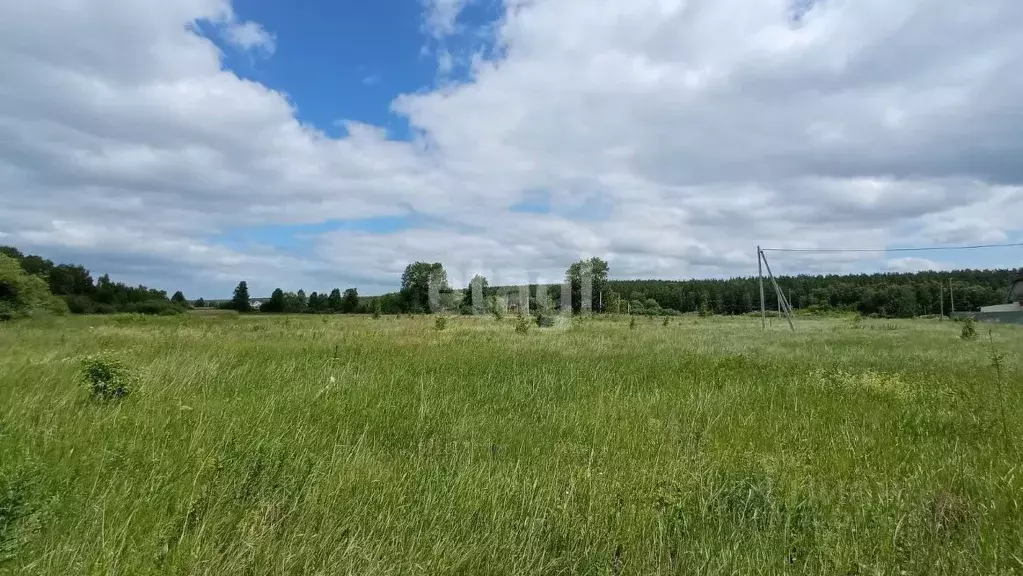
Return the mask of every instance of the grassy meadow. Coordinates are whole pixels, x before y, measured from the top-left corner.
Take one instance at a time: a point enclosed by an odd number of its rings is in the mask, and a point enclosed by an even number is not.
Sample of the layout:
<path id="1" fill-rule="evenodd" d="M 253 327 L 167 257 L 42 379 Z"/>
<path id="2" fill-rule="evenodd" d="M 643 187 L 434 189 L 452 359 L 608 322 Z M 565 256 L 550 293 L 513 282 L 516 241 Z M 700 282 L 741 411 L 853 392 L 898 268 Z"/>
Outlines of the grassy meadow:
<path id="1" fill-rule="evenodd" d="M 765 334 L 758 318 L 661 318 L 578 320 L 565 327 L 516 333 L 514 319 L 453 318 L 439 331 L 433 318 L 192 316 L 164 318 L 80 317 L 0 324 L 0 574 L 419 575 L 462 574 L 1023 574 L 1023 327 L 978 325 L 977 340 L 960 340 L 961 323 L 801 318 L 795 334 L 776 320 Z M 94 402 L 81 378 L 83 357 L 104 352 L 118 357 L 139 385 L 121 402 Z"/>

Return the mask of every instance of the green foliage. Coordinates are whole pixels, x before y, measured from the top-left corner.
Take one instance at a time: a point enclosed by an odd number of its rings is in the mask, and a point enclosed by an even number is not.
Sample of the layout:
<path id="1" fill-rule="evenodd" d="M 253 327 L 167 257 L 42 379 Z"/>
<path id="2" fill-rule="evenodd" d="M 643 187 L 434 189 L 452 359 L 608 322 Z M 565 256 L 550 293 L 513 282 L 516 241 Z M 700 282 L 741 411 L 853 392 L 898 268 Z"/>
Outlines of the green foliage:
<path id="1" fill-rule="evenodd" d="M 449 290 L 446 273 L 441 263 L 414 262 L 408 265 L 402 275 L 400 293 L 403 304 L 404 311 L 412 313 L 425 313 L 433 311 L 430 299 L 431 290 L 438 294 Z"/>
<path id="2" fill-rule="evenodd" d="M 1008 286 L 1023 270 L 1007 269 L 1003 270 L 965 270 L 898 274 L 820 275 L 781 276 L 776 279 L 795 310 L 813 306 L 823 310 L 857 311 L 868 316 L 908 317 L 940 313 L 943 304 L 946 311 L 952 309 L 948 285 L 950 277 L 954 282 L 956 310 L 975 310 L 982 306 L 1004 303 Z M 706 306 L 712 313 L 723 315 L 737 315 L 759 310 L 759 288 L 756 276 L 723 280 L 609 280 L 609 289 L 631 301 L 656 300 L 662 309 L 676 309 L 683 313 L 697 312 Z M 766 290 L 766 306 L 768 310 L 777 310 L 777 299 L 773 290 Z M 624 301 L 621 306 L 622 313 L 627 309 Z"/>
<path id="3" fill-rule="evenodd" d="M 184 307 L 189 307 L 189 303 L 181 291 L 176 291 L 171 298 L 171 302 L 177 305 Z"/>
<path id="4" fill-rule="evenodd" d="M 714 313 L 713 311 L 708 305 L 704 304 L 699 307 L 699 317 L 711 317 Z"/>
<path id="5" fill-rule="evenodd" d="M 235 289 L 230 304 L 230 308 L 241 313 L 245 313 L 252 312 L 253 308 L 250 299 L 247 283 L 246 281 L 241 281 Z"/>
<path id="6" fill-rule="evenodd" d="M 668 316 L 664 316 L 662 321 L 662 325 L 665 326 L 669 326 L 670 322 L 670 317 Z"/>
<path id="7" fill-rule="evenodd" d="M 113 320 L 117 325 L 127 326 L 143 324 L 147 322 L 147 316 L 139 313 L 126 313 L 122 314 L 117 314 L 113 316 Z"/>
<path id="8" fill-rule="evenodd" d="M 436 318 L 435 323 L 435 329 L 439 331 L 443 331 L 447 326 L 447 317 L 442 315 Z"/>
<path id="9" fill-rule="evenodd" d="M 203 308 L 207 307 L 207 303 L 204 299 L 200 297 L 194 303 L 194 307 L 197 308 Z"/>
<path id="10" fill-rule="evenodd" d="M 340 308 L 342 313 L 349 314 L 353 313 L 358 309 L 359 303 L 359 296 L 356 288 L 350 288 L 345 290 L 344 294 L 341 300 Z"/>
<path id="11" fill-rule="evenodd" d="M 530 322 L 528 318 L 523 314 L 519 314 L 516 320 L 515 330 L 517 333 L 524 334 L 528 333 L 529 329 Z M 537 319 L 539 325 L 539 315 Z"/>
<path id="12" fill-rule="evenodd" d="M 327 295 L 321 295 L 314 291 L 309 296 L 306 311 L 307 313 L 316 314 L 327 312 Z"/>
<path id="13" fill-rule="evenodd" d="M 342 312 L 343 304 L 343 298 L 339 288 L 334 288 L 330 293 L 327 300 L 327 308 L 330 313 L 337 314 Z"/>
<path id="14" fill-rule="evenodd" d="M 552 310 L 541 310 L 536 317 L 536 323 L 539 328 L 550 328 L 556 326 L 557 320 L 557 314 Z"/>
<path id="15" fill-rule="evenodd" d="M 491 296 L 488 300 L 488 307 L 490 312 L 494 318 L 498 321 L 502 321 L 504 318 L 504 307 L 500 301 L 498 300 L 496 296 Z"/>
<path id="16" fill-rule="evenodd" d="M 960 338 L 967 341 L 976 339 L 978 335 L 976 328 L 976 322 L 974 318 L 969 317 L 965 319 L 960 335 Z"/>
<path id="17" fill-rule="evenodd" d="M 271 293 L 271 297 L 260 306 L 260 312 L 264 313 L 275 314 L 287 313 L 288 314 L 298 314 L 307 312 L 316 313 L 321 305 L 322 299 L 317 295 L 313 303 L 315 307 L 311 309 L 307 298 L 303 290 L 296 292 L 284 292 L 282 289 L 278 288 Z"/>
<path id="18" fill-rule="evenodd" d="M 487 313 L 489 287 L 487 279 L 481 275 L 475 275 L 469 283 L 469 284 L 463 291 L 462 300 L 460 306 L 460 313 L 468 315 L 483 314 Z"/>
<path id="19" fill-rule="evenodd" d="M 284 292 L 282 289 L 278 288 L 271 293 L 271 297 L 260 306 L 260 312 L 264 313 L 275 314 L 283 313 L 287 305 Z"/>
<path id="20" fill-rule="evenodd" d="M 40 313 L 63 314 L 68 311 L 66 303 L 52 294 L 46 283 L 41 277 L 29 274 L 22 268 L 18 261 L 5 254 L 0 254 L 0 321 L 8 320 L 25 317 Z"/>
<path id="21" fill-rule="evenodd" d="M 630 319 L 629 326 L 630 330 L 634 330 L 636 327 L 637 322 L 635 317 L 630 317 Z"/>
<path id="22" fill-rule="evenodd" d="M 305 311 L 307 303 L 307 299 L 303 290 L 299 290 L 297 293 L 293 292 L 288 292 L 284 293 L 284 313 L 297 314 Z"/>
<path id="23" fill-rule="evenodd" d="M 51 293 L 65 301 L 69 312 L 76 314 L 111 314 L 115 313 L 178 314 L 189 308 L 187 301 L 172 301 L 167 298 L 166 292 L 141 286 L 129 286 L 119 282 L 113 282 L 107 275 L 103 275 L 94 283 L 89 271 L 82 266 L 66 264 L 55 265 L 50 261 L 37 256 L 22 256 L 16 258 L 27 273 L 43 279 L 47 284 Z M 21 254 L 16 250 L 7 250 L 8 254 Z"/>
<path id="24" fill-rule="evenodd" d="M 571 284 L 572 300 L 572 309 L 574 313 L 579 313 L 583 307 L 583 296 L 586 295 L 583 289 L 584 282 L 588 282 L 590 286 L 589 294 L 590 302 L 590 310 L 597 312 L 602 312 L 600 301 L 600 293 L 609 293 L 608 285 L 610 268 L 607 262 L 600 258 L 595 257 L 574 263 L 566 270 L 566 280 Z"/>
<path id="25" fill-rule="evenodd" d="M 137 380 L 128 370 L 122 361 L 109 354 L 99 354 L 86 357 L 82 362 L 81 378 L 93 399 L 99 401 L 115 401 L 123 399 L 130 394 L 137 385 Z"/>
<path id="26" fill-rule="evenodd" d="M 0 567 L 14 559 L 33 531 L 37 531 L 39 525 L 33 526 L 31 522 L 37 505 L 33 500 L 33 494 L 39 482 L 38 473 L 28 466 L 22 466 L 8 471 L 0 462 Z"/>
<path id="27" fill-rule="evenodd" d="M 382 306 L 380 301 L 376 301 L 372 314 L 372 318 L 377 321 L 381 316 L 381 312 Z"/>

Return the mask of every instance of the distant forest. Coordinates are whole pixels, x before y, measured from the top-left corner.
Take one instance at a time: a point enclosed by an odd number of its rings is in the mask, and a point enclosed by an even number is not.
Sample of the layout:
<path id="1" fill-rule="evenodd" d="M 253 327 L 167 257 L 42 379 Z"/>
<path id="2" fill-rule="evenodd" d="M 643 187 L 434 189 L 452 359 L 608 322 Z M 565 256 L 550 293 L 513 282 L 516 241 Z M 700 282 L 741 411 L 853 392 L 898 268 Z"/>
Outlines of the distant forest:
<path id="1" fill-rule="evenodd" d="M 464 291 L 450 289 L 442 264 L 419 262 L 409 264 L 401 278 L 401 291 L 377 296 L 360 296 L 355 288 L 318 293 L 274 291 L 270 298 L 250 299 L 246 282 L 240 282 L 231 300 L 189 302 L 180 291 L 169 297 L 165 291 L 113 282 L 106 274 L 94 281 L 88 269 L 75 264 L 56 264 L 39 256 L 27 255 L 12 247 L 0 247 L 0 255 L 15 259 L 28 277 L 42 278 L 52 295 L 64 300 L 70 313 L 95 314 L 130 312 L 149 314 L 177 314 L 193 307 L 214 307 L 261 313 L 369 314 L 426 313 L 432 309 L 429 294 L 431 285 L 438 286 L 443 309 L 467 314 L 492 312 L 497 305 L 506 310 L 520 307 L 520 286 L 489 287 L 485 278 L 477 276 Z M 795 309 L 815 311 L 841 310 L 885 317 L 909 317 L 936 314 L 943 310 L 972 311 L 982 306 L 1005 303 L 1010 283 L 1023 274 L 1023 269 L 963 270 L 934 272 L 780 276 L 776 280 Z M 729 315 L 746 314 L 760 310 L 760 290 L 757 277 L 711 280 L 611 280 L 609 265 L 598 257 L 572 264 L 565 272 L 571 288 L 573 311 L 582 310 L 584 270 L 592 280 L 593 312 L 651 315 L 694 313 Z M 528 287 L 530 311 L 543 312 L 560 307 L 561 285 L 532 285 Z M 16 282 L 0 277 L 0 301 L 16 297 Z M 766 309 L 775 311 L 779 305 L 771 283 L 765 279 Z M 485 299 L 473 304 L 473 286 Z"/>
<path id="2" fill-rule="evenodd" d="M 1009 285 L 1023 274 L 1021 269 L 933 271 L 910 273 L 878 273 L 872 274 L 783 276 L 775 278 L 794 309 L 809 311 L 846 311 L 883 317 L 906 318 L 958 311 L 974 311 L 981 307 L 1006 302 Z M 647 315 L 666 315 L 688 313 L 731 315 L 746 314 L 760 310 L 760 293 L 758 277 L 749 277 L 715 280 L 610 280 L 607 263 L 597 258 L 586 262 L 576 263 L 566 271 L 566 277 L 572 284 L 573 310 L 580 310 L 579 267 L 589 264 L 599 272 L 593 276 L 592 309 L 598 312 Z M 363 309 L 378 309 L 385 313 L 421 312 L 425 309 L 423 293 L 427 288 L 404 281 L 411 268 L 430 266 L 444 278 L 441 264 L 414 263 L 405 271 L 402 291 L 373 298 L 375 305 L 363 298 Z M 561 285 L 529 285 L 529 309 L 535 312 L 547 307 L 560 307 Z M 485 296 L 502 299 L 513 307 L 521 305 L 520 286 L 488 287 L 485 279 L 477 277 Z M 471 314 L 471 287 L 453 294 L 446 307 Z M 772 285 L 765 276 L 765 301 L 767 310 L 778 310 L 778 300 Z"/>
<path id="3" fill-rule="evenodd" d="M 89 270 L 80 265 L 68 264 L 57 264 L 39 256 L 25 254 L 13 247 L 0 245 L 0 258 L 7 257 L 16 260 L 27 275 L 42 278 L 52 295 L 62 299 L 66 302 L 68 311 L 74 314 L 138 313 L 153 315 L 169 315 L 178 314 L 188 309 L 190 305 L 180 291 L 168 299 L 166 292 L 142 286 L 133 287 L 111 280 L 106 274 L 94 281 Z M 25 295 L 16 293 L 19 287 L 14 278 L 0 278 L 0 309 L 14 308 L 13 303 L 22 300 Z M 8 306 L 4 306 L 4 300 L 9 300 Z"/>
<path id="4" fill-rule="evenodd" d="M 1010 284 L 1023 273 L 1023 269 L 1003 269 L 999 270 L 969 270 L 841 275 L 805 275 L 776 277 L 793 309 L 845 310 L 886 317 L 910 317 L 951 312 L 953 305 L 956 311 L 973 311 L 981 307 L 1005 302 Z M 756 277 L 722 280 L 698 280 L 676 281 L 654 280 L 613 280 L 609 282 L 609 289 L 625 296 L 632 306 L 632 312 L 659 308 L 672 309 L 684 313 L 706 308 L 717 314 L 742 314 L 760 310 L 759 284 Z M 772 284 L 765 278 L 765 297 L 767 310 L 777 310 L 778 302 Z"/>

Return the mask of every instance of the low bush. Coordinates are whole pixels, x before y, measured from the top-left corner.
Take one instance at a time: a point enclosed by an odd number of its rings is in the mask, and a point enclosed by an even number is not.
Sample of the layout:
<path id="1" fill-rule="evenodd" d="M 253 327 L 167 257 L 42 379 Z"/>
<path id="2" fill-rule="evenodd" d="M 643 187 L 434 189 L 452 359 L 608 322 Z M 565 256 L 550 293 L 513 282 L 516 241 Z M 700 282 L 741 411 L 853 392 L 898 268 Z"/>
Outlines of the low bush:
<path id="1" fill-rule="evenodd" d="M 961 328 L 960 338 L 967 341 L 975 339 L 977 337 L 976 322 L 973 318 L 965 318 L 962 329 Z"/>
<path id="2" fill-rule="evenodd" d="M 528 333 L 529 329 L 529 321 L 525 315 L 520 314 L 517 319 L 516 322 L 515 330 L 517 333 L 524 334 Z"/>
<path id="3" fill-rule="evenodd" d="M 536 323 L 539 328 L 550 328 L 555 326 L 556 324 L 557 315 L 554 313 L 549 311 L 545 311 L 538 314 L 536 318 Z"/>
<path id="4" fill-rule="evenodd" d="M 115 401 L 120 400 L 129 395 L 137 386 L 137 380 L 120 360 L 108 355 L 95 355 L 84 358 L 82 366 L 81 378 L 93 399 L 99 401 Z"/>

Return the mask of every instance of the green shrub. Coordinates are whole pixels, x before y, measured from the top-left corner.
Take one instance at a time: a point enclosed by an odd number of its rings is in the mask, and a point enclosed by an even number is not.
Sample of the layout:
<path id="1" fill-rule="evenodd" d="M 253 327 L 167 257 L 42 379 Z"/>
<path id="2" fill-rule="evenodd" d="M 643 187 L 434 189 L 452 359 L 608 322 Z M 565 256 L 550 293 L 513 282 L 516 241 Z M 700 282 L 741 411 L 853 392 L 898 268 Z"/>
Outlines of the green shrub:
<path id="1" fill-rule="evenodd" d="M 127 325 L 142 324 L 146 322 L 146 317 L 139 313 L 128 313 L 124 314 L 119 314 L 114 317 L 115 322 L 120 325 Z"/>
<path id="2" fill-rule="evenodd" d="M 630 318 L 629 328 L 631 329 L 635 329 L 636 327 L 636 319 L 637 318 L 634 317 Z"/>
<path id="3" fill-rule="evenodd" d="M 515 330 L 517 333 L 524 334 L 528 333 L 529 327 L 529 321 L 525 315 L 520 314 L 517 319 L 516 322 Z"/>
<path id="4" fill-rule="evenodd" d="M 504 311 L 495 297 L 491 297 L 489 301 L 489 309 L 494 318 L 499 321 L 503 320 L 504 316 Z"/>
<path id="5" fill-rule="evenodd" d="M 112 314 L 116 314 L 117 312 L 116 308 L 110 304 L 97 302 L 93 304 L 92 309 L 92 313 L 96 314 L 107 315 Z"/>
<path id="6" fill-rule="evenodd" d="M 123 313 L 157 316 L 169 316 L 181 314 L 185 312 L 186 308 L 178 304 L 173 303 L 168 300 L 154 300 L 156 299 L 134 303 L 130 303 L 120 307 L 119 311 Z"/>
<path id="7" fill-rule="evenodd" d="M 541 328 L 547 328 L 554 327 L 556 324 L 557 315 L 555 313 L 548 311 L 544 311 L 539 313 L 536 319 L 537 326 Z"/>
<path id="8" fill-rule="evenodd" d="M 436 330 L 440 331 L 444 330 L 447 326 L 447 318 L 444 316 L 438 316 L 435 322 L 435 326 Z"/>
<path id="9" fill-rule="evenodd" d="M 99 401 L 113 401 L 120 400 L 129 395 L 137 385 L 137 381 L 129 372 L 121 361 L 109 355 L 94 355 L 83 359 L 81 377 L 93 399 Z"/>
<path id="10" fill-rule="evenodd" d="M 662 321 L 662 325 L 665 326 L 669 326 L 670 322 L 670 317 L 668 316 L 664 316 Z"/>
<path id="11" fill-rule="evenodd" d="M 960 337 L 963 340 L 972 340 L 977 337 L 976 324 L 975 319 L 969 317 L 965 319 L 964 324 L 961 330 Z"/>
<path id="12" fill-rule="evenodd" d="M 52 294 L 45 280 L 38 276 L 28 274 L 22 268 L 18 261 L 4 254 L 0 254 L 0 321 L 11 320 L 31 316 L 38 313 L 66 314 L 68 310 L 66 302 Z"/>

